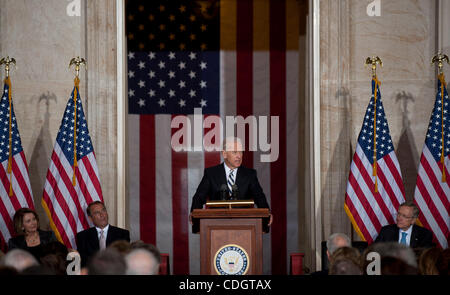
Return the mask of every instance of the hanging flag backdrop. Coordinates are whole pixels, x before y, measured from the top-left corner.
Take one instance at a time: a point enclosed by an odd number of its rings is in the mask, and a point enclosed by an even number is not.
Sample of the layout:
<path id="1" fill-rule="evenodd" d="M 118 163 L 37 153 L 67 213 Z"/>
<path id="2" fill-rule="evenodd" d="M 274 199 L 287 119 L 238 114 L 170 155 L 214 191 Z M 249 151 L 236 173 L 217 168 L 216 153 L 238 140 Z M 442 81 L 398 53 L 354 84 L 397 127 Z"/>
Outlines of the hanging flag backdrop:
<path id="1" fill-rule="evenodd" d="M 49 218 L 51 227 L 60 241 L 70 248 L 76 249 L 75 237 L 77 233 L 92 226 L 86 212 L 87 204 L 98 200 L 103 201 L 98 168 L 90 136 L 79 93 L 79 81 L 78 76 L 75 80 L 75 86 L 67 104 L 51 157 L 43 192 L 42 204 Z"/>
<path id="2" fill-rule="evenodd" d="M 4 85 L 4 90 L 0 105 L 0 161 L 2 166 L 0 168 L 0 234 L 0 249 L 5 252 L 8 241 L 15 233 L 13 221 L 13 217 L 16 211 L 21 208 L 26 207 L 34 210 L 34 206 L 32 193 L 27 164 L 22 146 L 12 100 L 12 90 L 10 78 L 6 77 Z"/>
<path id="3" fill-rule="evenodd" d="M 438 89 L 435 104 L 432 112 L 419 166 L 414 199 L 420 210 L 419 220 L 423 226 L 431 230 L 434 234 L 434 238 L 443 249 L 448 247 L 450 227 L 450 176 L 449 172 L 450 168 L 450 126 L 449 122 L 450 114 L 450 105 L 444 75 L 439 74 Z"/>
<path id="4" fill-rule="evenodd" d="M 405 201 L 405 196 L 400 166 L 396 156 L 382 102 L 379 87 L 379 82 L 375 76 L 372 81 L 372 95 L 366 111 L 362 127 L 359 135 L 350 169 L 344 208 L 352 223 L 355 230 L 363 240 L 372 243 L 378 235 L 383 225 L 396 223 L 396 216 L 399 205 Z"/>
<path id="5" fill-rule="evenodd" d="M 271 163 L 260 162 L 260 151 L 245 152 L 243 165 L 257 169 L 259 179 L 269 202 L 274 218 L 270 234 L 263 235 L 264 247 L 264 274 L 287 274 L 289 253 L 298 251 L 297 179 L 298 175 L 298 83 L 299 59 L 298 55 L 299 27 L 298 2 L 293 0 L 162 1 L 126 1 L 128 60 L 128 89 L 129 211 L 132 240 L 140 239 L 157 245 L 161 252 L 169 254 L 172 274 L 200 274 L 199 235 L 192 234 L 188 219 L 192 198 L 203 174 L 204 168 L 221 163 L 220 152 L 177 152 L 171 148 L 171 136 L 180 129 L 171 127 L 171 121 L 177 114 L 185 114 L 192 120 L 195 108 L 201 108 L 203 121 L 213 117 L 220 117 L 225 122 L 225 116 L 279 116 L 279 158 Z M 203 128 L 204 135 L 215 126 L 211 125 Z"/>

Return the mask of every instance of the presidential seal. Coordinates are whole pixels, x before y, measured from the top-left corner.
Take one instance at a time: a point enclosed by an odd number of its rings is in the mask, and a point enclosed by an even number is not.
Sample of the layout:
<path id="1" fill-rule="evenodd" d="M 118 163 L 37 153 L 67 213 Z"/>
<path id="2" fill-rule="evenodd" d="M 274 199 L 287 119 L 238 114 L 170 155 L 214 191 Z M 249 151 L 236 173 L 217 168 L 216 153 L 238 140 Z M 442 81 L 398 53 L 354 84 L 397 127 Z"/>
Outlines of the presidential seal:
<path id="1" fill-rule="evenodd" d="M 250 264 L 249 257 L 245 249 L 238 245 L 233 244 L 229 244 L 224 246 L 218 250 L 214 257 L 215 267 L 217 274 L 222 275 L 245 275 L 247 272 Z"/>

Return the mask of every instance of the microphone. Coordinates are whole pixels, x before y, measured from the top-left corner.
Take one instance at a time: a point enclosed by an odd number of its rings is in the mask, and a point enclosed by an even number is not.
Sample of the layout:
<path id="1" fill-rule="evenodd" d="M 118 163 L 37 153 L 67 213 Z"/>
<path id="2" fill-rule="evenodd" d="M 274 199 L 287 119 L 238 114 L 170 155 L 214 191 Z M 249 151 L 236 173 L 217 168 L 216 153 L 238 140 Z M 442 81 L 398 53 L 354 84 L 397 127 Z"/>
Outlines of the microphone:
<path id="1" fill-rule="evenodd" d="M 228 188 L 226 184 L 222 184 L 220 188 L 220 192 L 221 200 L 227 200 L 228 196 Z"/>
<path id="2" fill-rule="evenodd" d="M 238 199 L 239 189 L 238 191 L 238 187 L 235 183 L 234 185 L 233 183 L 232 188 L 231 200 L 236 200 Z"/>

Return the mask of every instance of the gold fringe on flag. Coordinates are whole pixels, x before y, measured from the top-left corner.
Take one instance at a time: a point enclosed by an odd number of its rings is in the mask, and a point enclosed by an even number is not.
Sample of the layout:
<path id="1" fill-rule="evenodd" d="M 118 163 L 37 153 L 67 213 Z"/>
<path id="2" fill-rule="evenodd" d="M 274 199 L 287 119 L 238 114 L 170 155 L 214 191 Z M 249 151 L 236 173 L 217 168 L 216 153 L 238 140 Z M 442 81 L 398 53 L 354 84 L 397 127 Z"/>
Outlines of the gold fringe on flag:
<path id="1" fill-rule="evenodd" d="M 441 125 L 442 131 L 441 136 L 442 134 L 441 140 L 442 138 L 441 151 L 441 157 L 440 161 L 442 165 L 442 182 L 444 183 L 446 182 L 445 163 L 445 151 L 444 130 L 444 87 L 446 87 L 445 77 L 443 73 L 439 73 L 438 76 L 439 81 L 440 79 L 441 87 Z"/>
<path id="2" fill-rule="evenodd" d="M 11 81 L 8 75 L 5 79 L 5 84 L 7 84 L 9 89 L 8 91 L 9 109 L 9 152 L 8 163 L 7 172 L 10 176 L 9 195 L 11 197 L 13 196 L 12 181 L 12 93 Z"/>
<path id="3" fill-rule="evenodd" d="M 72 183 L 75 188 L 76 184 L 76 167 L 78 167 L 77 160 L 76 146 L 76 142 L 77 118 L 77 104 L 78 89 L 80 80 L 79 80 L 78 76 L 76 76 L 74 82 L 75 85 L 73 97 L 74 101 L 74 155 L 73 170 L 73 174 Z"/>
<path id="4" fill-rule="evenodd" d="M 378 86 L 381 84 L 377 78 L 375 74 L 373 77 L 373 81 L 375 82 L 374 99 L 374 140 L 373 138 L 374 144 L 373 166 L 373 175 L 375 178 L 375 193 L 378 193 L 377 176 L 377 154 L 376 135 L 376 128 L 377 116 L 376 118 L 377 112 L 377 94 Z"/>

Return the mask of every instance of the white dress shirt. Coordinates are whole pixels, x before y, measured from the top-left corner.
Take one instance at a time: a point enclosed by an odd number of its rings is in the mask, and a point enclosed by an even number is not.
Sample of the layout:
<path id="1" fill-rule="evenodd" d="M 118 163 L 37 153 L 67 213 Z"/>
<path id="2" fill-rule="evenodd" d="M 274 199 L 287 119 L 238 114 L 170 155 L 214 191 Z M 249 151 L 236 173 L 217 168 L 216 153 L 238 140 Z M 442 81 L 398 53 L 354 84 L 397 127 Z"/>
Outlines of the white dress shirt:
<path id="1" fill-rule="evenodd" d="M 109 227 L 109 223 L 107 226 L 103 228 L 103 229 L 105 240 L 106 241 L 108 231 Z M 100 241 L 100 238 L 102 229 L 101 229 L 97 227 L 96 228 L 97 232 L 99 241 Z"/>

